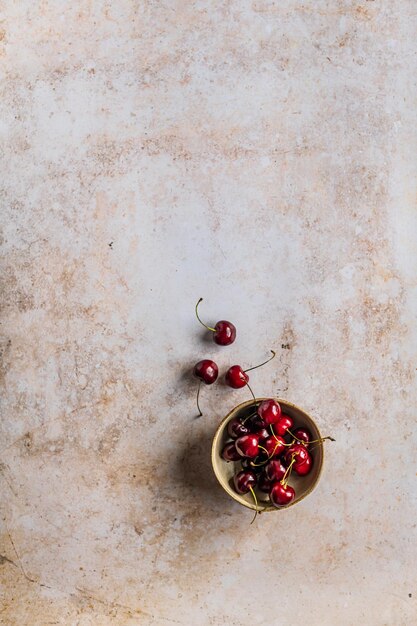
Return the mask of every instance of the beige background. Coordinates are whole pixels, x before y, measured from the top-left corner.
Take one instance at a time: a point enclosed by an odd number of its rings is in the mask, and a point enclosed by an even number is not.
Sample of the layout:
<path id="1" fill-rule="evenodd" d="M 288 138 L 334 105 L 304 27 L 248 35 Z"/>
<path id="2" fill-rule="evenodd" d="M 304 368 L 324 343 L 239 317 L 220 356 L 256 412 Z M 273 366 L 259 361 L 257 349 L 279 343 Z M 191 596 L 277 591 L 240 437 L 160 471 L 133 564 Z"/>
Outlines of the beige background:
<path id="1" fill-rule="evenodd" d="M 2 313 L 1 540 L 2 624 L 24 626 L 58 624 L 79 626 L 192 624 L 221 626 L 326 625 L 408 626 L 417 623 L 416 546 L 416 364 L 417 330 L 416 96 L 417 4 L 411 0 L 290 0 L 40 1 L 3 2 L 0 49 L 2 72 L 0 130 L 4 148 L 2 167 L 3 277 Z M 250 377 L 257 395 L 279 394 L 304 407 L 337 442 L 328 447 L 324 476 L 316 492 L 291 510 L 266 516 L 250 526 L 250 513 L 222 494 L 209 469 L 209 444 L 215 426 L 226 412 L 249 395 L 219 386 L 202 390 L 203 419 L 194 420 L 196 386 L 187 373 L 197 359 L 212 356 L 223 369 L 234 362 L 248 367 L 264 359 L 272 347 L 278 348 L 278 359 Z M 233 346 L 223 349 L 204 339 L 192 313 L 198 296 L 205 296 L 201 313 L 210 322 L 225 318 L 236 322 L 239 337 Z"/>

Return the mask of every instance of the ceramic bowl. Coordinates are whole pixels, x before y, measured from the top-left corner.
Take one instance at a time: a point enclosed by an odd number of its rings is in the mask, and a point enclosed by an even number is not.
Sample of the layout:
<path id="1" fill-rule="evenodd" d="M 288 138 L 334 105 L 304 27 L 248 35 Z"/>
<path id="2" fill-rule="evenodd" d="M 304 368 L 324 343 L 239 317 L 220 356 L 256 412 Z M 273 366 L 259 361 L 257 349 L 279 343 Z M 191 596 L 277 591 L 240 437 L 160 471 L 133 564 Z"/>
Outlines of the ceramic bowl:
<path id="1" fill-rule="evenodd" d="M 214 472 L 220 484 L 229 496 L 245 507 L 255 510 L 255 504 L 251 494 L 240 495 L 233 489 L 233 476 L 240 468 L 240 462 L 227 462 L 222 459 L 221 452 L 226 442 L 231 440 L 227 432 L 227 424 L 235 417 L 243 418 L 253 412 L 254 401 L 250 400 L 237 406 L 222 420 L 213 438 L 211 459 Z M 295 498 L 292 503 L 284 507 L 276 508 L 270 503 L 267 495 L 257 491 L 260 511 L 277 511 L 284 510 L 296 504 L 310 494 L 319 481 L 323 464 L 323 445 L 313 444 L 311 452 L 313 459 L 313 468 L 307 476 L 301 477 L 292 472 L 288 482 L 295 490 Z M 282 408 L 282 412 L 290 416 L 294 421 L 293 428 L 304 427 L 310 431 L 314 439 L 319 439 L 321 435 L 315 422 L 304 410 L 285 400 L 276 398 Z M 257 398 L 258 403 L 267 398 Z"/>

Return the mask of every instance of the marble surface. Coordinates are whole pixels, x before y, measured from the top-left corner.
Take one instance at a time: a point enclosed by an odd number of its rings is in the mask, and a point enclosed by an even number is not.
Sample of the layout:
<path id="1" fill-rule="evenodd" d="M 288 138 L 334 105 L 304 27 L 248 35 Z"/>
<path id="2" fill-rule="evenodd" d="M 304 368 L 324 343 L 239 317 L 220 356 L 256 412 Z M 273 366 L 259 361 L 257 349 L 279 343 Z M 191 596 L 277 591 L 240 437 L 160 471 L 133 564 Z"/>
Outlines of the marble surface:
<path id="1" fill-rule="evenodd" d="M 206 626 L 326 625 L 408 626 L 417 622 L 416 549 L 416 368 L 417 326 L 416 99 L 417 6 L 413 0 L 281 0 L 195 0 L 41 1 L 4 2 L 0 26 L 2 174 L 2 413 L 0 454 L 1 488 L 0 624 L 26 626 L 57 624 L 76 626 L 195 624 Z M 337 442 L 327 447 L 325 471 L 317 490 L 297 507 L 250 522 L 250 513 L 223 494 L 210 471 L 210 437 L 222 416 L 248 395 L 219 385 L 202 390 L 203 419 L 195 420 L 195 383 L 188 373 L 196 359 L 214 357 L 223 372 L 233 362 L 248 366 L 264 359 L 275 346 L 278 359 L 250 377 L 257 395 L 279 395 L 304 407 Z M 208 341 L 193 317 L 194 303 L 204 295 L 202 314 L 210 322 L 223 318 L 234 320 L 239 334 L 235 345 L 223 349 Z"/>

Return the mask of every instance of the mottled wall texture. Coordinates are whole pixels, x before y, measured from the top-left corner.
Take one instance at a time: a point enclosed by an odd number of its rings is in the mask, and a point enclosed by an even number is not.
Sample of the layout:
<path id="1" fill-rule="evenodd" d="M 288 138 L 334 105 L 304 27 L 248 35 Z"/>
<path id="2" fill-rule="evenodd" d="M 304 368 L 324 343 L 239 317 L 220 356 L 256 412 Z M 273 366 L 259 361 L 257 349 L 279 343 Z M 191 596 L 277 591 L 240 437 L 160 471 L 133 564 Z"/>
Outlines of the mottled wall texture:
<path id="1" fill-rule="evenodd" d="M 0 623 L 9 626 L 165 626 L 297 626 L 410 626 L 417 623 L 416 373 L 417 329 L 417 4 L 415 0 L 47 0 L 5 0 L 0 25 L 2 178 L 1 207 L 2 234 L 0 483 L 1 487 Z M 223 370 L 236 362 L 248 367 L 267 358 L 270 348 L 278 349 L 277 359 L 250 377 L 256 395 L 279 395 L 305 408 L 337 442 L 327 446 L 324 473 L 315 493 L 290 510 L 264 515 L 250 526 L 251 514 L 223 493 L 210 470 L 210 440 L 220 419 L 249 393 L 218 384 L 201 392 L 204 417 L 194 420 L 196 384 L 188 374 L 195 360 L 211 356 Z M 207 338 L 193 316 L 194 303 L 204 295 L 202 314 L 209 321 L 232 319 L 239 330 L 235 345 L 222 349 Z"/>

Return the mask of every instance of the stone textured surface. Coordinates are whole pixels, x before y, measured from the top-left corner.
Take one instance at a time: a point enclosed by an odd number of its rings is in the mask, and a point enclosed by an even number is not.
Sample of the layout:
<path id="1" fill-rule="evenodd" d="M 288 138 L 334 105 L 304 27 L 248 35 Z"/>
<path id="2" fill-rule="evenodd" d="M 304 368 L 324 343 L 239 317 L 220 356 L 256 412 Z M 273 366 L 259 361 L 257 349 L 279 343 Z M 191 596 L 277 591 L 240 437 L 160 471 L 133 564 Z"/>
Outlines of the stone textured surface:
<path id="1" fill-rule="evenodd" d="M 2 309 L 1 540 L 2 624 L 98 626 L 184 624 L 251 626 L 308 623 L 314 626 L 408 626 L 417 622 L 416 549 L 416 368 L 417 328 L 416 98 L 417 6 L 412 0 L 281 0 L 195 0 L 42 1 L 5 2 L 0 26 L 2 173 Z M 230 363 L 254 364 L 265 358 L 273 346 L 280 348 L 277 360 L 251 376 L 257 394 L 279 394 L 306 408 L 338 442 L 328 447 L 324 477 L 314 494 L 294 509 L 266 516 L 250 526 L 250 514 L 223 495 L 210 472 L 209 441 L 220 418 L 248 394 L 218 386 L 202 391 L 205 418 L 194 420 L 196 386 L 187 373 L 196 359 L 211 355 L 223 369 Z M 232 319 L 239 329 L 236 344 L 223 350 L 204 338 L 192 314 L 197 297 L 205 296 L 202 313 L 207 320 Z"/>

